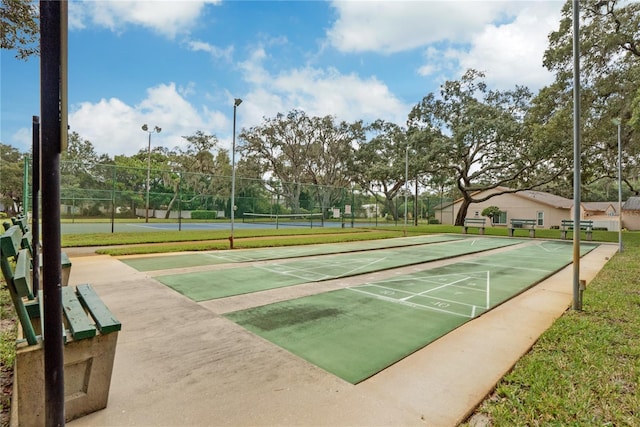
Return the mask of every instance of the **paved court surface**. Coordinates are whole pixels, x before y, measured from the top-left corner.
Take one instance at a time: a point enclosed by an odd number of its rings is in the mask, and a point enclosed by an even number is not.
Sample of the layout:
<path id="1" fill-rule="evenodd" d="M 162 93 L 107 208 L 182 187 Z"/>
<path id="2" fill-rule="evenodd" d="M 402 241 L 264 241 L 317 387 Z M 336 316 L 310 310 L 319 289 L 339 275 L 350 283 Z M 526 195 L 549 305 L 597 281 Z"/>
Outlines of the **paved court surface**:
<path id="1" fill-rule="evenodd" d="M 271 426 L 392 426 L 405 425 L 453 426 L 463 420 L 535 341 L 570 305 L 572 298 L 572 266 L 568 267 L 528 291 L 448 334 L 376 375 L 355 386 L 254 335 L 223 317 L 224 313 L 403 275 L 456 262 L 474 260 L 473 255 L 317 283 L 299 285 L 197 303 L 171 290 L 148 275 L 107 256 L 76 257 L 72 256 L 71 284 L 90 282 L 124 325 L 119 337 L 108 408 L 67 424 L 71 426 Z M 614 245 L 602 245 L 584 257 L 581 263 L 581 277 L 589 282 L 618 248 Z"/>
<path id="2" fill-rule="evenodd" d="M 465 239 L 465 236 L 448 234 L 441 234 L 437 235 L 424 235 L 364 241 L 347 242 L 331 244 L 330 243 L 282 247 L 274 248 L 269 247 L 263 248 L 230 250 L 219 250 L 199 252 L 191 252 L 180 255 L 169 253 L 164 254 L 120 257 L 123 262 L 139 271 L 156 271 L 160 270 L 223 264 L 244 263 L 254 261 L 305 257 L 316 255 L 322 255 L 352 252 L 360 252 L 388 248 L 414 247 L 421 245 L 442 242 L 451 242 Z"/>
<path id="3" fill-rule="evenodd" d="M 245 263 L 239 268 L 201 269 L 191 272 L 182 270 L 175 274 L 155 275 L 157 280 L 195 301 L 201 301 L 305 283 L 323 281 L 335 278 L 342 278 L 411 265 L 415 265 L 429 261 L 454 257 L 464 254 L 481 252 L 492 249 L 515 245 L 522 242 L 521 240 L 500 238 L 475 238 L 412 246 L 388 248 L 372 251 L 361 251 L 345 253 L 335 253 L 322 256 L 270 261 L 265 263 Z M 274 253 L 279 253 L 280 248 L 273 248 Z"/>

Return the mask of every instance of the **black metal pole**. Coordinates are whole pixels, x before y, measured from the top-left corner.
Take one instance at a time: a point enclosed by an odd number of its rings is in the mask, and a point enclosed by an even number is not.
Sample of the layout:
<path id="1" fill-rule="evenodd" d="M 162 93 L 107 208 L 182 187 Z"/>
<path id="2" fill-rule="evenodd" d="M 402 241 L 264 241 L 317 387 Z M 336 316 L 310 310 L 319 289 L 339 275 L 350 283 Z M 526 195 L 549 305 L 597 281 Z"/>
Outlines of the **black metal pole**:
<path id="1" fill-rule="evenodd" d="M 33 256 L 32 260 L 33 266 L 33 278 L 32 282 L 33 294 L 37 296 L 39 288 L 40 278 L 40 261 L 39 257 L 40 249 L 39 244 L 40 238 L 39 215 L 39 202 L 40 180 L 40 123 L 39 116 L 33 116 L 32 121 L 32 202 L 32 244 Z"/>
<path id="2" fill-rule="evenodd" d="M 573 81 L 574 85 L 573 96 L 573 124 L 574 184 L 574 207 L 573 218 L 574 222 L 573 239 L 573 299 L 572 308 L 577 311 L 582 311 L 582 305 L 580 299 L 580 226 L 581 213 L 580 211 L 581 201 L 581 149 L 580 94 L 580 76 L 579 11 L 579 0 L 573 0 Z"/>
<path id="3" fill-rule="evenodd" d="M 414 206 L 414 226 L 418 227 L 418 215 L 419 211 L 418 202 L 418 189 L 419 191 L 418 184 L 418 180 L 416 177 L 415 183 L 415 187 Z"/>
<path id="4" fill-rule="evenodd" d="M 45 214 L 42 221 L 43 249 L 43 270 L 44 322 L 45 422 L 45 426 L 61 426 L 65 424 L 64 397 L 64 354 L 62 331 L 60 327 L 62 316 L 61 289 L 61 259 L 60 204 L 60 155 L 63 142 L 61 104 L 67 100 L 62 92 L 63 67 L 62 62 L 62 45 L 66 46 L 66 33 L 63 41 L 62 18 L 66 17 L 67 2 L 40 0 L 41 75 L 41 121 L 42 209 Z"/>

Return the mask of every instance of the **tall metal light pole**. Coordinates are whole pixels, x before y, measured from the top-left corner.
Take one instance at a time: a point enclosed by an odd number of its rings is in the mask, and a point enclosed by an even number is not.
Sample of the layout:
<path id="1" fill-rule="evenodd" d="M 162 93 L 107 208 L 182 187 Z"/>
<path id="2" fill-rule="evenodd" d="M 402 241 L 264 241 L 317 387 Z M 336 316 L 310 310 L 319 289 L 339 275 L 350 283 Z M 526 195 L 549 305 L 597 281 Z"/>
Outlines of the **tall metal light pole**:
<path id="1" fill-rule="evenodd" d="M 233 114 L 233 125 L 232 148 L 232 176 L 231 199 L 231 234 L 229 239 L 230 243 L 230 248 L 233 249 L 234 247 L 234 233 L 235 211 L 235 158 L 236 122 L 236 110 L 238 106 L 242 103 L 242 99 L 238 98 L 234 99 Z"/>
<path id="2" fill-rule="evenodd" d="M 148 223 L 149 217 L 149 205 L 150 183 L 150 171 L 151 149 L 151 133 L 161 133 L 161 127 L 156 126 L 150 131 L 146 123 L 142 125 L 142 130 L 148 133 L 148 152 L 147 167 L 146 190 L 146 205 L 145 222 Z"/>
<path id="3" fill-rule="evenodd" d="M 622 182 L 621 151 L 621 118 L 617 118 L 611 121 L 617 126 L 617 135 L 618 157 L 618 202 L 619 224 L 619 253 L 622 253 L 623 249 L 622 238 L 622 229 L 623 225 L 622 220 Z"/>
<path id="4" fill-rule="evenodd" d="M 408 147 L 409 149 L 408 143 L 405 149 L 405 197 L 404 216 L 404 220 L 405 234 L 406 232 L 407 223 L 408 209 Z"/>
<path id="5" fill-rule="evenodd" d="M 579 19 L 579 0 L 572 0 L 573 10 L 573 121 L 573 143 L 574 165 L 574 187 L 573 191 L 574 197 L 574 207 L 573 218 L 574 222 L 573 245 L 573 299 L 572 308 L 577 311 L 582 311 L 582 305 L 580 295 L 580 225 L 581 213 L 580 209 L 581 203 L 581 138 L 580 115 L 580 72 Z"/>

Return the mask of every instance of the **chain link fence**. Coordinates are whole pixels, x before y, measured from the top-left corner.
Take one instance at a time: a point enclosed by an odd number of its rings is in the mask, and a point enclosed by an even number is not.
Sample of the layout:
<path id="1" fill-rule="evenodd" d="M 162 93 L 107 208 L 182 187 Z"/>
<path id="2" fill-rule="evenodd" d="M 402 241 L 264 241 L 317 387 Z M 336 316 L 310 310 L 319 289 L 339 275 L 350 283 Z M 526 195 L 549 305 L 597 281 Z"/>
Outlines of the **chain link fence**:
<path id="1" fill-rule="evenodd" d="M 66 220 L 117 219 L 134 219 L 213 220 L 228 221 L 231 215 L 231 177 L 172 170 L 151 169 L 108 164 L 67 162 L 61 161 L 61 217 Z M 347 224 L 365 223 L 369 225 L 404 225 L 407 212 L 407 224 L 412 225 L 421 222 L 437 223 L 448 222 L 443 218 L 453 214 L 451 199 L 433 196 L 416 198 L 408 194 L 406 209 L 404 193 L 389 200 L 379 193 L 377 197 L 356 187 L 335 187 L 296 182 L 287 182 L 271 179 L 254 179 L 235 176 L 235 208 L 234 217 L 240 222 L 246 214 L 267 214 L 271 215 L 308 214 L 321 215 L 323 220 L 340 222 Z M 25 183 L 25 194 L 30 194 L 30 178 Z M 29 164 L 25 169 L 25 175 L 30 177 Z"/>

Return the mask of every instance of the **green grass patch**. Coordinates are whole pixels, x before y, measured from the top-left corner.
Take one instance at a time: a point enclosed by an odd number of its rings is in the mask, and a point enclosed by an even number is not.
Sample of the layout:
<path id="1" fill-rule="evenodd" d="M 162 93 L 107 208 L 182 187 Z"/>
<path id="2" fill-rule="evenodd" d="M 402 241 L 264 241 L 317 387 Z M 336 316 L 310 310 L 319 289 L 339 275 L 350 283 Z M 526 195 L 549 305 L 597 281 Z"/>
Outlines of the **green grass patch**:
<path id="1" fill-rule="evenodd" d="M 62 236 L 62 247 L 100 246 L 153 243 L 181 242 L 213 240 L 226 240 L 229 236 L 229 230 L 185 230 L 179 231 L 135 232 L 68 234 Z M 234 233 L 235 239 L 271 236 L 289 236 L 361 233 L 368 229 L 358 228 L 341 229 L 335 228 L 290 228 L 288 229 L 262 229 L 236 230 Z"/>
<path id="2" fill-rule="evenodd" d="M 11 393 L 4 393 L 3 387 L 7 385 L 5 383 L 11 375 L 15 359 L 15 343 L 17 336 L 17 329 L 16 316 L 11 299 L 10 295 L 5 283 L 0 278 L 0 413 L 6 413 L 11 404 Z"/>
<path id="3" fill-rule="evenodd" d="M 303 244 L 324 243 L 369 240 L 406 235 L 441 233 L 460 233 L 463 227 L 446 225 L 423 225 L 414 226 L 388 226 L 377 228 L 304 228 L 235 230 L 234 248 L 246 248 Z M 74 234 L 62 235 L 62 247 L 69 247 L 139 245 L 163 243 L 181 243 L 180 245 L 150 246 L 129 249 L 119 248 L 111 248 L 99 252 L 114 255 L 173 252 L 179 251 L 228 249 L 229 230 L 185 230 L 181 231 L 133 232 Z M 618 232 L 594 231 L 592 240 L 602 242 L 618 242 Z M 548 239 L 560 239 L 560 230 L 538 229 L 535 238 Z M 486 236 L 507 236 L 507 229 L 503 227 L 489 227 L 484 230 Z M 528 230 L 517 230 L 515 237 L 528 237 Z M 272 241 L 266 240 L 243 241 L 243 239 L 256 238 L 275 237 Z M 300 236 L 309 236 L 308 240 L 300 239 Z M 582 241 L 586 241 L 586 235 L 582 233 Z M 193 242 L 192 246 L 183 242 Z M 296 236 L 290 239 L 282 238 Z M 632 235 L 628 231 L 625 235 Z"/>
<path id="4" fill-rule="evenodd" d="M 556 321 L 552 327 L 542 335 L 531 351 L 518 362 L 512 371 L 501 380 L 492 394 L 476 411 L 489 417 L 493 425 L 640 425 L 640 302 L 640 233 L 624 233 L 624 252 L 614 256 L 589 285 L 584 295 L 583 312 L 569 311 Z"/>
<path id="5" fill-rule="evenodd" d="M 237 249 L 306 245 L 325 243 L 336 243 L 394 238 L 399 236 L 398 232 L 390 231 L 378 231 L 364 232 L 346 232 L 334 234 L 307 235 L 303 234 L 255 236 L 248 238 L 236 238 L 233 246 Z M 225 240 L 194 242 L 157 243 L 153 245 L 112 247 L 96 250 L 96 253 L 115 256 L 126 255 L 162 253 L 189 251 L 204 251 L 229 249 L 229 241 Z"/>

